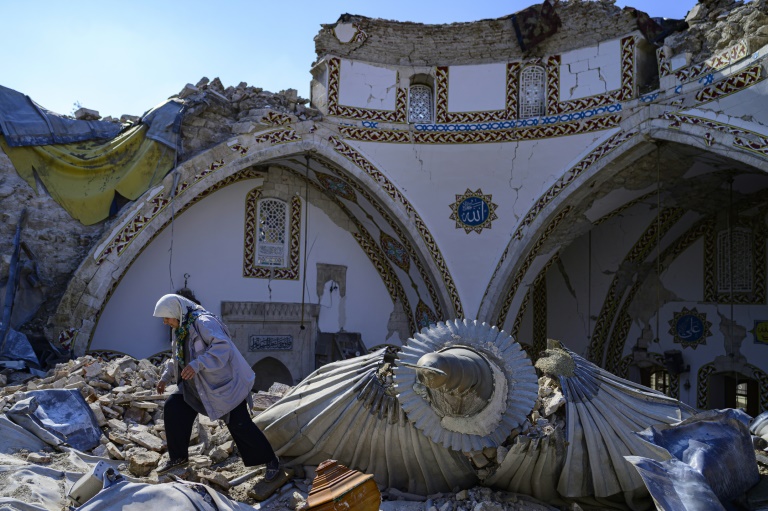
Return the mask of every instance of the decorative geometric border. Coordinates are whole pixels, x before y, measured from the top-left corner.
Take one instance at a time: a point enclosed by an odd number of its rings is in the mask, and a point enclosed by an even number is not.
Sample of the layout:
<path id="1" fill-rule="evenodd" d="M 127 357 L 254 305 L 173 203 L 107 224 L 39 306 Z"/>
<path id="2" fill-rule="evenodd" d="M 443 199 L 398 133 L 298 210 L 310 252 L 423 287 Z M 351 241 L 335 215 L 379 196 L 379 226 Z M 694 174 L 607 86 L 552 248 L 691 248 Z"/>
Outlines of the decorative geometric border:
<path id="1" fill-rule="evenodd" d="M 671 121 L 669 128 L 674 129 L 678 129 L 683 123 L 701 127 L 723 133 L 729 134 L 735 136 L 731 146 L 738 148 L 744 149 L 764 158 L 768 158 L 768 139 L 760 133 L 732 125 L 693 115 L 666 112 L 658 118 L 664 120 Z"/>
<path id="2" fill-rule="evenodd" d="M 557 55 L 549 56 L 546 61 L 547 97 L 547 115 L 553 115 L 575 110 L 584 110 L 610 104 L 619 101 L 625 101 L 633 98 L 635 87 L 635 66 L 634 55 L 635 41 L 634 37 L 630 36 L 621 39 L 620 43 L 621 47 L 621 84 L 619 89 L 596 95 L 572 100 L 560 101 L 560 69 L 561 57 Z"/>
<path id="3" fill-rule="evenodd" d="M 612 280 L 600 313 L 594 327 L 588 351 L 589 360 L 603 368 L 605 355 L 604 349 L 611 325 L 616 316 L 616 312 L 623 294 L 618 289 L 620 278 L 617 273 Z M 654 241 L 661 237 L 683 216 L 684 210 L 680 208 L 664 208 L 659 214 L 659 218 L 653 220 L 627 254 L 619 267 L 623 267 L 631 263 L 642 263 L 647 257 L 651 250 L 655 246 Z"/>
<path id="4" fill-rule="evenodd" d="M 629 379 L 629 367 L 634 364 L 634 355 L 630 354 L 622 359 L 618 370 L 615 374 L 620 377 L 625 379 Z M 680 399 L 679 386 L 679 374 L 673 373 L 669 373 L 670 381 L 669 396 L 679 400 Z M 665 369 L 664 361 L 664 357 L 661 353 L 649 352 L 647 354 L 657 368 Z"/>
<path id="5" fill-rule="evenodd" d="M 338 137 L 330 136 L 329 140 L 336 151 L 347 158 L 373 179 L 375 183 L 397 203 L 402 204 L 418 230 L 442 276 L 445 287 L 451 298 L 456 317 L 463 317 L 464 315 L 460 297 L 443 257 L 433 237 L 423 220 L 410 203 L 391 181 L 361 154 Z"/>
<path id="6" fill-rule="evenodd" d="M 258 133 L 254 137 L 254 141 L 257 143 L 267 143 L 273 145 L 296 141 L 303 139 L 291 128 L 284 128 Z"/>
<path id="7" fill-rule="evenodd" d="M 697 408 L 704 410 L 707 409 L 709 385 L 709 377 L 714 373 L 716 368 L 714 363 L 709 363 L 700 367 L 697 376 Z M 759 368 L 750 364 L 744 364 L 753 374 L 744 376 L 750 377 L 758 381 L 760 389 L 759 393 L 760 399 L 760 407 L 759 414 L 768 410 L 768 374 Z"/>
<path id="8" fill-rule="evenodd" d="M 363 197 L 372 205 L 397 236 L 407 252 L 410 258 L 413 261 L 434 305 L 437 317 L 447 319 L 443 315 L 436 289 L 419 256 L 401 229 L 393 220 L 388 212 L 356 181 L 351 179 L 344 174 L 338 171 L 334 165 L 328 163 L 321 157 L 316 155 L 314 159 L 330 171 L 336 174 L 337 177 Z M 314 171 L 317 177 L 318 172 Z M 343 207 L 343 203 L 338 203 Z"/>
<path id="9" fill-rule="evenodd" d="M 394 123 L 407 123 L 407 93 L 406 89 L 398 87 L 396 93 L 395 111 L 391 111 L 345 106 L 338 103 L 339 93 L 341 58 L 333 57 L 328 60 L 329 79 L 328 77 L 328 109 L 329 115 L 340 117 L 344 117 Z"/>
<path id="10" fill-rule="evenodd" d="M 675 71 L 675 77 L 681 83 L 691 82 L 703 76 L 714 72 L 724 68 L 737 62 L 748 56 L 749 52 L 746 40 L 741 40 L 735 45 L 730 47 L 700 63 L 684 67 Z M 660 77 L 664 77 L 672 74 L 670 61 L 663 46 L 657 50 L 657 55 Z"/>
<path id="11" fill-rule="evenodd" d="M 173 215 L 177 217 L 206 197 L 225 187 L 240 181 L 260 177 L 264 174 L 251 167 L 247 167 L 217 182 L 194 197 L 177 212 Z M 142 246 L 139 252 L 125 268 L 125 270 L 114 280 L 105 294 L 102 303 L 107 304 L 114 292 L 127 273 L 129 269 L 139 256 L 163 231 L 173 220 L 174 217 L 167 219 L 150 237 Z M 105 308 L 101 307 L 96 312 L 92 319 L 94 327 L 90 330 L 87 347 L 90 347 L 99 319 Z M 63 333 L 66 337 L 66 330 L 57 337 L 61 338 Z M 79 335 L 79 331 L 75 330 L 75 336 Z M 190 186 L 185 186 L 185 190 Z"/>
<path id="12" fill-rule="evenodd" d="M 468 144 L 510 142 L 560 137 L 609 129 L 617 127 L 621 121 L 621 114 L 605 115 L 589 118 L 581 122 L 565 122 L 554 124 L 548 124 L 537 126 L 539 119 L 535 119 L 531 123 L 534 127 L 503 129 L 485 129 L 486 125 L 449 125 L 445 128 L 456 128 L 434 131 L 419 130 L 423 125 L 416 126 L 418 131 L 394 130 L 340 126 L 339 133 L 346 139 L 370 142 L 391 143 L 440 144 Z M 612 105 L 602 109 L 606 111 L 621 111 L 621 105 Z M 501 124 L 515 124 L 513 121 L 502 123 L 491 123 L 488 125 Z M 566 115 L 573 117 L 579 116 L 580 113 Z M 584 118 L 583 114 L 578 119 Z"/>
<path id="13" fill-rule="evenodd" d="M 283 113 L 279 113 L 274 111 L 270 111 L 261 118 L 261 122 L 266 124 L 275 125 L 273 126 L 287 125 L 291 124 L 294 120 L 288 115 Z"/>
<path id="14" fill-rule="evenodd" d="M 560 101 L 560 65 L 561 59 L 559 55 L 550 56 L 546 60 L 538 59 L 523 61 L 508 62 L 506 66 L 506 85 L 505 108 L 501 110 L 462 112 L 448 112 L 448 86 L 449 66 L 439 66 L 435 68 L 435 103 L 436 122 L 440 124 L 463 123 L 483 123 L 518 118 L 518 77 L 521 70 L 527 65 L 541 65 L 545 67 L 546 79 L 547 115 L 551 116 L 573 111 L 586 110 L 628 100 L 634 96 L 635 86 L 635 40 L 632 35 L 621 39 L 620 46 L 621 83 L 618 89 L 604 93 L 574 100 Z M 389 111 L 345 106 L 338 104 L 339 92 L 341 59 L 337 57 L 328 58 L 328 107 L 329 115 L 364 120 L 398 123 L 407 123 L 407 89 L 398 87 L 396 95 L 395 111 Z"/>
<path id="15" fill-rule="evenodd" d="M 763 80 L 761 64 L 755 64 L 734 75 L 732 75 L 717 83 L 702 89 L 696 93 L 695 99 L 702 103 L 716 100 L 729 95 L 756 84 Z"/>
<path id="16" fill-rule="evenodd" d="M 363 224 L 357 219 L 340 199 L 341 195 L 337 194 L 334 190 L 330 190 L 311 180 L 306 181 L 321 194 L 330 199 L 345 215 L 350 221 L 354 223 L 358 231 L 351 233 L 378 272 L 394 304 L 399 300 L 408 315 L 410 331 L 415 331 L 414 313 L 411 313 L 409 300 L 401 283 L 388 263 L 385 251 L 379 246 Z M 284 165 L 276 164 L 272 166 L 288 172 L 303 180 L 307 177 L 290 167 Z M 321 173 L 313 170 L 316 177 Z M 294 161 L 298 165 L 302 165 L 302 163 Z"/>
<path id="17" fill-rule="evenodd" d="M 514 234 L 512 239 L 521 240 L 523 236 L 523 230 L 530 225 L 544 208 L 550 203 L 575 179 L 599 160 L 611 152 L 617 147 L 637 133 L 636 129 L 628 132 L 618 132 L 594 149 L 554 183 L 537 201 L 524 217 Z"/>
<path id="18" fill-rule="evenodd" d="M 743 304 L 766 305 L 766 230 L 760 225 L 764 222 L 759 222 L 754 230 L 752 253 L 753 257 L 753 293 L 733 293 L 733 304 Z M 718 292 L 716 283 L 717 279 L 716 258 L 717 249 L 716 244 L 717 234 L 713 223 L 711 223 L 704 237 L 704 300 L 708 302 L 721 303 L 731 303 L 731 294 Z M 762 217 L 766 212 L 762 210 Z"/>
<path id="19" fill-rule="evenodd" d="M 643 283 L 641 280 L 635 282 L 623 302 L 608 348 L 608 353 L 606 357 L 606 369 L 615 372 L 619 368 L 629 332 L 633 319 L 629 313 L 629 307 Z M 713 219 L 705 219 L 696 223 L 681 236 L 677 238 L 673 244 L 662 252 L 660 257 L 661 261 L 674 259 L 686 250 L 697 240 L 704 236 Z M 648 243 L 653 244 L 653 236 L 644 239 Z M 653 265 L 658 261 L 654 260 L 647 263 Z M 649 254 L 654 245 L 646 250 Z M 614 322 L 611 318 L 608 323 Z"/>
<path id="20" fill-rule="evenodd" d="M 562 211 L 558 213 L 546 227 L 530 251 L 521 265 L 508 291 L 502 304 L 494 324 L 502 326 L 506 320 L 511 304 L 524 277 L 537 256 L 539 251 L 549 236 L 567 216 L 573 207 L 567 205 Z"/>
<path id="21" fill-rule="evenodd" d="M 546 271 L 540 273 L 534 282 L 533 289 L 533 323 L 532 356 L 533 360 L 538 359 L 540 353 L 541 353 L 547 348 L 547 316 L 548 312 L 547 307 L 547 294 Z"/>
<path id="22" fill-rule="evenodd" d="M 98 255 L 96 259 L 96 265 L 100 265 L 110 254 L 115 253 L 120 257 L 123 253 L 132 242 L 154 218 L 170 204 L 172 199 L 166 198 L 165 193 L 161 193 L 151 200 L 153 206 L 152 210 L 147 217 L 141 212 L 137 213 L 113 238 Z M 224 166 L 224 160 L 220 159 L 210 163 L 208 167 L 200 173 L 193 176 L 191 183 L 187 181 L 183 181 L 176 186 L 175 192 L 170 196 L 176 198 L 190 187 L 203 179 L 210 174 Z"/>
<path id="23" fill-rule="evenodd" d="M 280 280 L 298 280 L 300 272 L 300 259 L 301 215 L 302 206 L 301 201 L 298 197 L 292 196 L 289 231 L 289 256 L 288 267 L 261 266 L 255 264 L 256 255 L 256 235 L 258 222 L 257 213 L 259 200 L 262 194 L 261 188 L 254 188 L 247 194 L 245 208 L 244 247 L 243 272 L 244 277 Z"/>
<path id="24" fill-rule="evenodd" d="M 449 66 L 439 66 L 435 68 L 436 100 L 436 122 L 441 124 L 456 123 L 467 123 L 490 122 L 517 118 L 517 89 L 516 84 L 519 71 L 523 66 L 520 62 L 512 62 L 507 64 L 506 71 L 506 87 L 505 110 L 463 112 L 448 112 L 448 96 Z"/>

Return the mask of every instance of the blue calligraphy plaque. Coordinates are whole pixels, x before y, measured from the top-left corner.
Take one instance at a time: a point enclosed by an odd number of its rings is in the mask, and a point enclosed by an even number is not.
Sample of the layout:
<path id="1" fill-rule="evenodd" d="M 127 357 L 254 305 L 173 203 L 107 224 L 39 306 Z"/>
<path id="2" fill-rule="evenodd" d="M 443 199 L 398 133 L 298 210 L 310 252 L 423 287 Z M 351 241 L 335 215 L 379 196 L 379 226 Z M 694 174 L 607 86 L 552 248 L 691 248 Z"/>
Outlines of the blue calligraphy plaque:
<path id="1" fill-rule="evenodd" d="M 467 197 L 459 204 L 459 219 L 463 224 L 474 227 L 482 224 L 488 219 L 489 213 L 489 208 L 487 203 L 480 197 Z"/>

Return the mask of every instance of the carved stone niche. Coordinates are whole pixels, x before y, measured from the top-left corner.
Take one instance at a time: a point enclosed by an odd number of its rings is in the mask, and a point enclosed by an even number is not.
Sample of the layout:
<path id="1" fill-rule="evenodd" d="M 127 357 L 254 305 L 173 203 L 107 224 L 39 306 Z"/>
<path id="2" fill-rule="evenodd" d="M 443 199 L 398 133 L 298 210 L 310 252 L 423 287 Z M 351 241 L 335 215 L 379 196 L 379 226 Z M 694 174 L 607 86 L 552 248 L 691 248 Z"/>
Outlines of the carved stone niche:
<path id="1" fill-rule="evenodd" d="M 262 302 L 239 302 L 223 301 L 221 305 L 222 318 L 229 328 L 233 341 L 257 374 L 255 390 L 265 390 L 275 381 L 293 386 L 315 370 L 315 356 L 314 349 L 317 338 L 317 325 L 320 306 L 316 304 Z"/>

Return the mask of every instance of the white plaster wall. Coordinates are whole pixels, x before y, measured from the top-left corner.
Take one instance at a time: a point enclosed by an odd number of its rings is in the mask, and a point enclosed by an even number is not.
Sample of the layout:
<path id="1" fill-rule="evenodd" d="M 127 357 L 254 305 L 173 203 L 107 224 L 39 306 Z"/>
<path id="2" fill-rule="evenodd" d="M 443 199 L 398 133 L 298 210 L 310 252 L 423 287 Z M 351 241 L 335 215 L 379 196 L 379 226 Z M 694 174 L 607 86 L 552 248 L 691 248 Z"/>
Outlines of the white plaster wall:
<path id="1" fill-rule="evenodd" d="M 520 221 L 543 193 L 569 168 L 599 140 L 609 137 L 613 132 L 606 131 L 558 138 L 514 143 L 446 145 L 385 144 L 372 142 L 350 142 L 386 174 L 405 195 L 426 223 L 444 257 L 461 297 L 466 318 L 475 318 L 483 295 L 498 261 L 511 239 Z M 451 219 L 451 204 L 468 189 L 492 195 L 498 218 L 487 231 L 465 233 L 464 229 L 457 229 L 455 221 Z"/>
<path id="2" fill-rule="evenodd" d="M 703 249 L 704 243 L 703 239 L 699 239 L 673 261 L 668 266 L 662 273 L 662 282 L 664 287 L 681 299 L 687 301 L 696 301 L 703 300 L 704 290 L 704 274 Z"/>
<path id="3" fill-rule="evenodd" d="M 764 80 L 753 86 L 711 102 L 699 105 L 698 109 L 691 109 L 685 112 L 690 114 L 708 118 L 768 135 L 768 130 L 765 126 L 768 122 L 768 82 Z"/>
<path id="4" fill-rule="evenodd" d="M 91 348 L 121 351 L 137 357 L 147 357 L 168 348 L 168 328 L 151 315 L 158 297 L 184 286 L 184 273 L 190 273 L 189 285 L 203 305 L 214 313 L 219 314 L 221 301 L 267 301 L 300 303 L 302 298 L 302 280 L 292 281 L 246 278 L 242 277 L 243 257 L 244 208 L 247 193 L 256 185 L 257 181 L 244 181 L 227 187 L 200 201 L 175 220 L 172 235 L 170 225 L 144 250 L 127 272 L 105 307 L 95 331 Z M 351 235 L 334 224 L 322 210 L 310 205 L 309 213 L 308 264 L 305 295 L 306 303 L 318 303 L 316 288 L 316 264 L 320 262 L 348 266 L 344 309 L 331 305 L 329 294 L 323 297 L 319 323 L 322 328 L 360 332 L 366 345 L 371 346 L 385 342 L 388 320 L 393 308 L 392 302 L 376 271 Z M 397 344 L 399 340 L 396 334 L 386 342 Z M 302 266 L 304 243 L 302 238 Z"/>
<path id="5" fill-rule="evenodd" d="M 387 68 L 372 65 L 365 63 L 347 60 L 342 60 L 340 68 L 339 99 L 339 104 L 347 106 L 391 111 L 395 109 L 397 86 L 397 71 Z"/>
<path id="6" fill-rule="evenodd" d="M 448 108 L 449 112 L 504 110 L 506 105 L 506 63 L 496 63 L 492 64 L 451 66 L 448 75 Z"/>
<path id="7" fill-rule="evenodd" d="M 547 272 L 547 337 L 561 341 L 570 349 L 581 355 L 586 355 L 589 346 L 591 330 L 594 326 L 594 321 L 589 319 L 590 315 L 594 316 L 598 315 L 604 296 L 604 291 L 610 283 L 600 272 L 590 269 L 588 236 L 583 236 L 561 251 L 560 259 L 565 275 L 561 271 L 557 264 L 553 264 Z M 592 291 L 590 294 L 590 277 L 592 281 Z"/>
<path id="8" fill-rule="evenodd" d="M 560 79 L 560 97 L 561 101 L 577 99 L 603 93 L 620 88 L 621 84 L 621 60 L 620 55 L 621 47 L 619 38 L 603 42 L 596 46 L 581 48 L 561 54 Z"/>

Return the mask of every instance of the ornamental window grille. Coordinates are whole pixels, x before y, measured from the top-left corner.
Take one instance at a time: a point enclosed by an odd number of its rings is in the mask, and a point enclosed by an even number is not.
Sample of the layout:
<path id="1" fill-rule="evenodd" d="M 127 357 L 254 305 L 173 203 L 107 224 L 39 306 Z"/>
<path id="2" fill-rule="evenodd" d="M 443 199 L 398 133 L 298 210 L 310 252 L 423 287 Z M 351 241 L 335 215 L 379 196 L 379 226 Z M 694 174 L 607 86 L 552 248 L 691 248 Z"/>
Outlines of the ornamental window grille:
<path id="1" fill-rule="evenodd" d="M 520 78 L 520 118 L 528 118 L 541 116 L 545 114 L 545 72 L 543 68 L 539 66 L 528 66 L 521 71 Z"/>
<path id="2" fill-rule="evenodd" d="M 432 122 L 433 116 L 432 91 L 430 87 L 423 85 L 412 85 L 409 89 L 409 102 L 408 121 L 412 123 L 427 123 Z"/>
<path id="3" fill-rule="evenodd" d="M 725 230 L 718 233 L 717 268 L 719 293 L 748 293 L 753 291 L 753 265 L 752 234 L 751 230 L 743 228 L 736 228 L 729 231 Z M 731 248 L 731 239 L 734 243 Z"/>
<path id="4" fill-rule="evenodd" d="M 258 212 L 256 264 L 262 266 L 285 267 L 286 263 L 287 218 L 288 210 L 286 203 L 276 199 L 266 199 L 259 201 Z"/>

